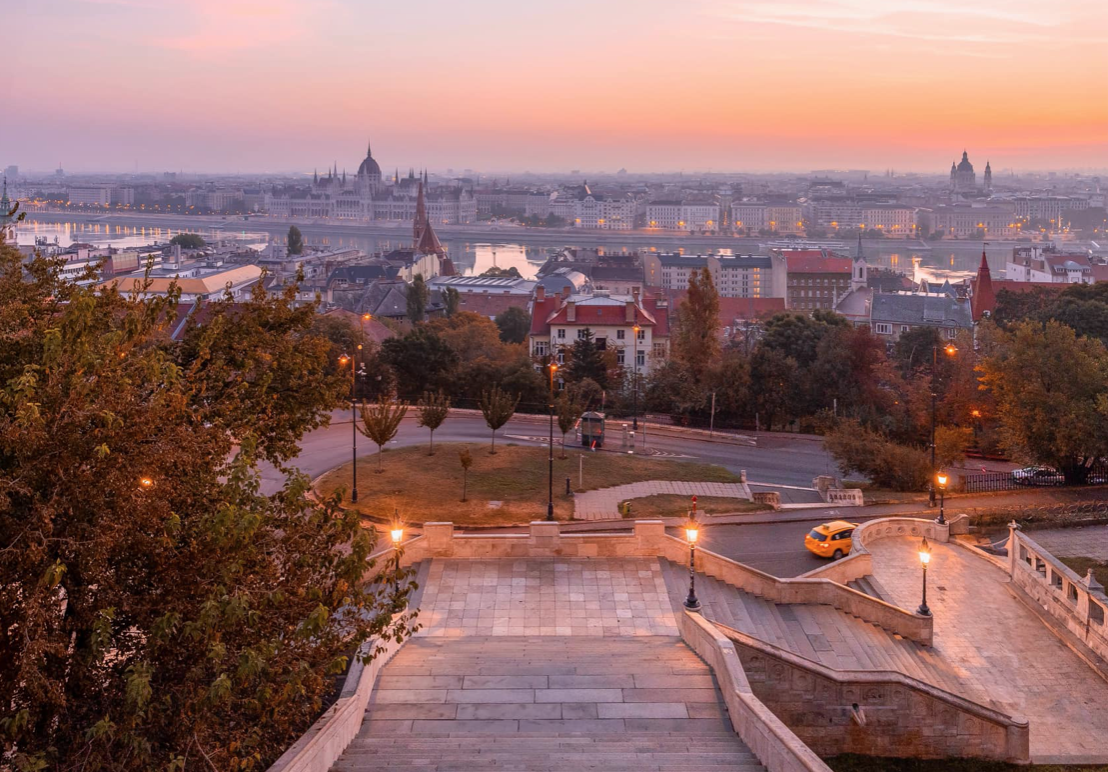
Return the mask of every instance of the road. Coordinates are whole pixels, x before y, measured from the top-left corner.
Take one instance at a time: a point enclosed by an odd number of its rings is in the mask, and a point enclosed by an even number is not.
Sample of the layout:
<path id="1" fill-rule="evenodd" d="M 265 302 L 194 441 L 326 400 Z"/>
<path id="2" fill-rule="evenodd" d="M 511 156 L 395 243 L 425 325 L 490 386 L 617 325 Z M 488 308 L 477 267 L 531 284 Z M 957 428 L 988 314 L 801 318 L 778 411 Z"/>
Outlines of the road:
<path id="1" fill-rule="evenodd" d="M 819 441 L 803 438 L 759 436 L 758 447 L 651 434 L 647 429 L 647 447 L 677 461 L 695 461 L 720 465 L 737 473 L 745 469 L 751 482 L 790 487 L 780 488 L 783 501 L 803 498 L 806 493 L 792 488 L 810 488 L 815 475 L 831 473 L 834 468 L 833 462 Z M 301 442 L 302 453 L 290 463 L 313 478 L 350 460 L 352 453 L 352 430 L 349 412 L 337 413 L 330 426 L 308 433 Z M 453 413 L 435 434 L 435 442 L 488 442 L 491 433 L 479 416 Z M 548 430 L 545 423 L 516 419 L 497 432 L 498 440 L 537 445 Z M 400 447 L 427 443 L 428 430 L 416 426 L 415 416 L 409 413 L 390 447 Z M 269 465 L 263 468 L 263 493 L 274 493 L 283 483 L 283 476 Z M 358 457 L 376 454 L 376 446 L 360 434 L 357 443 Z M 609 441 L 618 443 L 619 429 L 609 423 Z"/>

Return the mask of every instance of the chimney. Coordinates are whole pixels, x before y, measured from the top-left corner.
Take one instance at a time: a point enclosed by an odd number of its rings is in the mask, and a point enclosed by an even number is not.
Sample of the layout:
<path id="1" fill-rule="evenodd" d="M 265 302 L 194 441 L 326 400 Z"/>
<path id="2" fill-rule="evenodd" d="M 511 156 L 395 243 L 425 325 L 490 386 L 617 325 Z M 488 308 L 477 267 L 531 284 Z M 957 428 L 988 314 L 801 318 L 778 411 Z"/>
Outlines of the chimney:
<path id="1" fill-rule="evenodd" d="M 567 299 L 570 295 L 571 287 L 569 286 L 565 286 L 564 288 L 563 286 L 562 297 Z"/>
<path id="2" fill-rule="evenodd" d="M 625 301 L 626 323 L 632 324 L 635 322 L 636 310 L 636 305 L 634 301 Z"/>
<path id="3" fill-rule="evenodd" d="M 567 301 L 566 305 L 567 311 L 567 322 L 572 323 L 576 322 L 576 305 L 575 301 Z"/>
<path id="4" fill-rule="evenodd" d="M 634 286 L 632 289 L 632 295 L 636 303 L 638 302 L 640 294 L 640 287 Z"/>

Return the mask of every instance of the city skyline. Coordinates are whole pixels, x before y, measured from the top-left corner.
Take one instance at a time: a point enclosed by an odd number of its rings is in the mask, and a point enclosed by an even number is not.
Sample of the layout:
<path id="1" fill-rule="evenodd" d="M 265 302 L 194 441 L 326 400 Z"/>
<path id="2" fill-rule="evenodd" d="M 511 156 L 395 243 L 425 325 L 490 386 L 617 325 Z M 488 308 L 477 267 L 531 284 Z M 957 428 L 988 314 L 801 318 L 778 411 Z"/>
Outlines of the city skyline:
<path id="1" fill-rule="evenodd" d="M 594 4 L 571 0 L 555 8 L 484 0 L 463 6 L 432 2 L 370 9 L 342 0 L 320 3 L 197 0 L 186 5 L 159 0 L 51 0 L 16 10 L 5 102 L 22 119 L 5 127 L 6 162 L 41 171 L 60 165 L 68 171 L 310 172 L 333 162 L 353 173 L 368 134 L 383 167 L 419 165 L 438 170 L 658 172 L 797 172 L 831 168 L 943 173 L 963 149 L 998 172 L 1108 168 L 1108 105 L 1092 97 L 1108 68 L 1108 37 L 1101 33 L 1108 11 L 1091 0 L 1065 0 L 1047 8 L 1028 2 L 924 0 L 771 3 L 764 0 L 700 0 L 676 6 L 656 0 Z"/>

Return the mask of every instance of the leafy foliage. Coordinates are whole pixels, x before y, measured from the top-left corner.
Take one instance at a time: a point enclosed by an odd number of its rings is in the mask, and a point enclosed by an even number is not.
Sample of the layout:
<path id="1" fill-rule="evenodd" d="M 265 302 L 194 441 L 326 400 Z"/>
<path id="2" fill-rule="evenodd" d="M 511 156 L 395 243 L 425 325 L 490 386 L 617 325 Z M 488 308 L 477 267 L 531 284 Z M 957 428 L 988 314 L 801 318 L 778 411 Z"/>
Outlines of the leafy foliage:
<path id="1" fill-rule="evenodd" d="M 524 308 L 510 307 L 496 316 L 495 323 L 499 330 L 500 340 L 506 343 L 512 343 L 521 344 L 525 342 L 530 331 L 531 317 Z"/>
<path id="2" fill-rule="evenodd" d="M 710 271 L 706 267 L 697 272 L 693 272 L 689 278 L 687 298 L 680 307 L 673 342 L 673 357 L 686 367 L 694 383 L 700 383 L 706 370 L 718 356 L 720 350 L 719 327 L 719 294 L 715 287 Z"/>
<path id="3" fill-rule="evenodd" d="M 311 334 L 314 308 L 293 309 L 291 297 L 258 292 L 244 305 L 213 304 L 203 326 L 192 320 L 184 341 L 175 343 L 166 333 L 176 321 L 176 297 L 127 297 L 113 290 L 82 287 L 61 277 L 61 261 L 36 258 L 24 265 L 20 253 L 0 242 L 0 653 L 0 741 L 6 761 L 16 769 L 177 769 L 202 756 L 214 769 L 262 770 L 311 724 L 350 656 L 368 639 L 402 638 L 412 632 L 411 616 L 393 617 L 410 589 L 407 570 L 395 575 L 399 584 L 362 585 L 377 538 L 332 499 L 317 505 L 305 496 L 310 481 L 291 470 L 283 490 L 263 496 L 256 463 L 290 457 L 303 430 L 323 424 L 338 398 L 325 371 L 328 342 Z"/>
<path id="4" fill-rule="evenodd" d="M 605 361 L 602 353 L 596 345 L 593 332 L 590 328 L 584 328 L 572 347 L 567 353 L 567 363 L 564 371 L 566 382 L 577 383 L 587 379 L 594 381 L 604 388 L 608 386 L 608 365 Z"/>
<path id="5" fill-rule="evenodd" d="M 562 390 L 555 402 L 555 410 L 559 430 L 562 435 L 562 458 L 566 458 L 565 447 L 565 436 L 575 425 L 585 410 L 586 403 L 580 398 L 579 389 L 575 386 L 570 386 Z"/>
<path id="6" fill-rule="evenodd" d="M 401 422 L 407 413 L 408 405 L 404 402 L 394 402 L 387 400 L 381 400 L 376 403 L 362 405 L 360 409 L 362 424 L 357 429 L 378 446 L 378 472 L 382 471 L 383 446 L 395 438 Z"/>
<path id="7" fill-rule="evenodd" d="M 406 301 L 406 311 L 409 321 L 415 324 L 423 321 L 426 313 L 426 309 L 430 296 L 430 292 L 421 273 L 416 275 L 407 290 Z"/>
<path id="8" fill-rule="evenodd" d="M 446 287 L 441 291 L 442 300 L 446 316 L 451 317 L 458 313 L 461 301 L 459 291 L 453 287 Z"/>
<path id="9" fill-rule="evenodd" d="M 825 447 L 838 461 L 840 470 L 845 474 L 856 472 L 864 475 L 878 487 L 898 491 L 921 491 L 927 486 L 930 476 L 930 460 L 927 452 L 915 447 L 898 444 L 853 420 L 844 420 L 825 437 Z"/>
<path id="10" fill-rule="evenodd" d="M 490 449 L 490 454 L 495 454 L 495 432 L 504 425 L 514 414 L 520 398 L 495 386 L 482 393 L 479 403 L 480 410 L 487 424 L 492 431 L 492 439 Z"/>
<path id="11" fill-rule="evenodd" d="M 302 233 L 296 225 L 291 225 L 288 232 L 287 239 L 287 250 L 289 255 L 299 255 L 303 253 L 304 247 L 304 243 Z"/>
<path id="12" fill-rule="evenodd" d="M 473 461 L 472 455 L 468 447 L 463 447 L 459 452 L 459 461 L 463 471 L 463 488 L 461 501 L 464 502 L 467 500 L 467 493 L 468 471 L 472 467 Z"/>
<path id="13" fill-rule="evenodd" d="M 179 233 L 170 239 L 169 243 L 175 246 L 179 246 L 183 249 L 201 249 L 206 246 L 206 242 L 200 234 L 190 233 Z"/>
<path id="14" fill-rule="evenodd" d="M 433 433 L 445 420 L 448 416 L 450 407 L 450 399 L 441 390 L 437 392 L 425 392 L 419 401 L 417 407 L 417 424 L 430 430 L 430 440 L 429 455 L 434 455 L 433 440 Z"/>

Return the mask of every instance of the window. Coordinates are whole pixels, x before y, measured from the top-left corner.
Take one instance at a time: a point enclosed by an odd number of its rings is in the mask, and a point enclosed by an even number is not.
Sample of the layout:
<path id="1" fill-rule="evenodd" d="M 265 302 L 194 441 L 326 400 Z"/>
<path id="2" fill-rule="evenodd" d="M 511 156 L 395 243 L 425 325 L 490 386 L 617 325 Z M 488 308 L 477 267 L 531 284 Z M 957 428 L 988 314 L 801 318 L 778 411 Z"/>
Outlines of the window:
<path id="1" fill-rule="evenodd" d="M 566 335 L 566 330 L 563 328 L 559 328 L 557 331 L 557 337 L 560 339 L 565 339 Z"/>
<path id="2" fill-rule="evenodd" d="M 910 329 L 911 329 L 909 325 L 901 325 L 900 330 L 901 333 L 905 333 L 910 331 Z"/>
<path id="3" fill-rule="evenodd" d="M 638 351 L 636 358 L 636 367 L 643 367 L 645 364 L 645 351 Z"/>
<path id="4" fill-rule="evenodd" d="M 946 330 L 946 337 L 951 340 L 956 339 L 958 331 L 956 328 L 951 328 Z"/>
<path id="5" fill-rule="evenodd" d="M 534 347 L 534 352 L 536 356 L 546 356 L 548 348 L 548 345 L 546 341 L 536 341 Z"/>
<path id="6" fill-rule="evenodd" d="M 892 333 L 892 328 L 891 324 L 885 323 L 876 323 L 875 326 L 875 330 L 877 334 L 883 334 L 887 335 Z"/>
<path id="7" fill-rule="evenodd" d="M 587 328 L 577 329 L 577 340 L 583 340 L 587 338 L 586 332 Z"/>
<path id="8" fill-rule="evenodd" d="M 625 339 L 625 330 L 621 329 L 617 329 L 616 334 L 617 340 L 621 340 Z"/>
<path id="9" fill-rule="evenodd" d="M 616 360 L 618 365 L 625 365 L 625 352 L 622 348 L 617 350 Z"/>
<path id="10" fill-rule="evenodd" d="M 637 339 L 644 342 L 646 334 L 646 328 L 640 328 L 637 334 Z"/>

